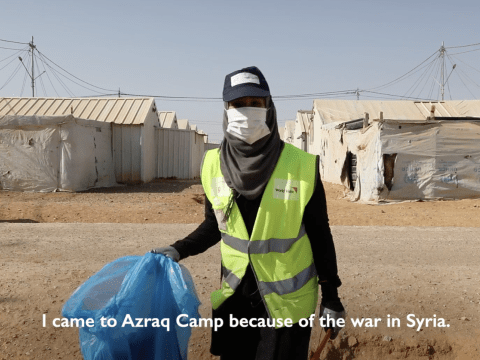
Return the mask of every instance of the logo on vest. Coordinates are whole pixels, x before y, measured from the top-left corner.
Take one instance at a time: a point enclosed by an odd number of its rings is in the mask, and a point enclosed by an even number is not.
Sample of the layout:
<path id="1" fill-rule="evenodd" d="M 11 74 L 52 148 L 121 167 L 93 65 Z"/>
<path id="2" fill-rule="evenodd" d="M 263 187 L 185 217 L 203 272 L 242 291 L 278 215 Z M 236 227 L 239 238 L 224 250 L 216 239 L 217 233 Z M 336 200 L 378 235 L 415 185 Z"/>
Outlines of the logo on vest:
<path id="1" fill-rule="evenodd" d="M 299 181 L 297 180 L 275 179 L 274 182 L 273 198 L 277 199 L 290 200 L 294 200 L 299 201 Z"/>

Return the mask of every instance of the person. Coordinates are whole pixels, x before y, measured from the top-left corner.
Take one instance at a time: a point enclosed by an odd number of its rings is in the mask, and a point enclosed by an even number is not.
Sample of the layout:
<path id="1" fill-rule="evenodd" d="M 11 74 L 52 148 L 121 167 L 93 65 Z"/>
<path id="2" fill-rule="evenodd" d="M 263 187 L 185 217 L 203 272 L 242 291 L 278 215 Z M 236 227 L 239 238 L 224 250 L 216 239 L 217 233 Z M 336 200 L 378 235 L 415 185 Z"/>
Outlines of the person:
<path id="1" fill-rule="evenodd" d="M 223 121 L 224 138 L 219 149 L 206 151 L 201 168 L 201 180 L 205 194 L 205 219 L 193 233 L 169 246 L 152 250 L 170 257 L 177 261 L 199 254 L 221 241 L 221 288 L 211 294 L 213 318 L 222 318 L 224 326 L 212 332 L 211 353 L 220 356 L 221 360 L 246 359 L 307 359 L 311 326 L 300 326 L 299 321 L 315 313 L 318 299 L 318 283 L 321 287 L 322 295 L 320 314 L 335 319 L 344 317 L 344 309 L 336 290 L 341 284 L 337 269 L 336 254 L 328 220 L 325 194 L 318 170 L 319 158 L 280 140 L 275 108 L 266 79 L 257 67 L 248 67 L 226 75 L 223 93 L 225 107 Z M 239 319 L 248 319 L 250 326 L 234 326 Z M 329 326 L 333 329 L 331 339 L 335 338 L 340 330 L 339 326 Z"/>

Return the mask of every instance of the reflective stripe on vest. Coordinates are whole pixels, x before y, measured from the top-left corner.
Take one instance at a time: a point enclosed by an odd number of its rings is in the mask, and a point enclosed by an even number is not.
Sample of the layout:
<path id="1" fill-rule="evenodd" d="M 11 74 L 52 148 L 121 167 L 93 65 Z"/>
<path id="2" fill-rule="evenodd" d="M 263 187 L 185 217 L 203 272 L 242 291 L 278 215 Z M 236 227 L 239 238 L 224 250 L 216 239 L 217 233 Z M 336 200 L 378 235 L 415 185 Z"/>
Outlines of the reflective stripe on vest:
<path id="1" fill-rule="evenodd" d="M 233 272 L 222 265 L 222 274 L 226 283 L 234 290 L 237 288 L 241 281 Z"/>
<path id="2" fill-rule="evenodd" d="M 222 232 L 222 238 L 225 243 L 236 250 L 246 254 L 248 253 L 253 254 L 266 254 L 271 252 L 284 253 L 288 251 L 294 243 L 303 237 L 306 233 L 304 225 L 302 223 L 298 236 L 294 238 L 281 239 L 273 238 L 265 240 L 257 241 L 253 241 L 240 239 L 232 236 Z"/>
<path id="3" fill-rule="evenodd" d="M 258 281 L 259 290 L 265 295 L 275 292 L 280 295 L 283 295 L 294 292 L 302 288 L 312 277 L 316 277 L 317 273 L 314 264 L 313 264 L 308 267 L 293 277 L 289 279 L 271 282 Z M 222 265 L 222 273 L 225 280 L 234 291 L 237 288 L 241 281 L 233 272 Z"/>
<path id="4" fill-rule="evenodd" d="M 312 278 L 317 276 L 317 273 L 314 264 L 311 265 L 293 277 L 289 279 L 272 282 L 267 282 L 259 281 L 258 284 L 259 288 L 263 295 L 267 295 L 271 293 L 275 293 L 279 295 L 285 295 L 296 291 L 302 288 Z"/>

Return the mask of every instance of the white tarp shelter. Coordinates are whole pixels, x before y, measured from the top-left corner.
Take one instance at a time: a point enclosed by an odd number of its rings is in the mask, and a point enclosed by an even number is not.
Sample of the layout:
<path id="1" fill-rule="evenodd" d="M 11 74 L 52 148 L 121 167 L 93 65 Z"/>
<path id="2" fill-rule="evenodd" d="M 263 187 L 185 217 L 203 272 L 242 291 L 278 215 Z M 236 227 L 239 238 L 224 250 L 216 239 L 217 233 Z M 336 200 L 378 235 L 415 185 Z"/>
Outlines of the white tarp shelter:
<path id="1" fill-rule="evenodd" d="M 313 140 L 313 111 L 303 110 L 299 110 L 297 113 L 293 138 L 293 144 L 298 148 L 307 152 L 309 151 L 309 146 Z"/>
<path id="2" fill-rule="evenodd" d="M 319 154 L 321 159 L 320 168 L 322 179 L 335 183 L 340 183 L 353 190 L 353 199 L 368 202 L 408 200 L 458 199 L 480 197 L 480 101 L 448 101 L 435 103 L 407 101 L 357 101 L 335 100 L 314 100 L 314 107 L 316 140 L 310 152 Z M 369 114 L 367 121 L 365 113 Z"/>
<path id="3" fill-rule="evenodd" d="M 156 106 L 153 98 L 120 98 L 0 98 L 0 116 L 9 115 L 61 116 L 72 115 L 78 119 L 86 119 L 111 124 L 113 138 L 112 142 L 115 176 L 118 183 L 132 184 L 151 181 L 155 178 L 156 168 L 156 157 L 155 128 L 160 127 Z"/>
<path id="4" fill-rule="evenodd" d="M 295 125 L 295 121 L 286 121 L 283 135 L 284 137 L 283 141 L 290 144 L 294 144 Z"/>
<path id="5" fill-rule="evenodd" d="M 111 124 L 102 122 L 79 119 L 72 115 L 62 116 L 28 116 L 9 115 L 0 117 L 0 188 L 4 190 L 49 192 L 56 191 L 79 191 L 91 188 L 112 186 L 116 185 L 113 162 L 112 150 L 112 137 Z"/>

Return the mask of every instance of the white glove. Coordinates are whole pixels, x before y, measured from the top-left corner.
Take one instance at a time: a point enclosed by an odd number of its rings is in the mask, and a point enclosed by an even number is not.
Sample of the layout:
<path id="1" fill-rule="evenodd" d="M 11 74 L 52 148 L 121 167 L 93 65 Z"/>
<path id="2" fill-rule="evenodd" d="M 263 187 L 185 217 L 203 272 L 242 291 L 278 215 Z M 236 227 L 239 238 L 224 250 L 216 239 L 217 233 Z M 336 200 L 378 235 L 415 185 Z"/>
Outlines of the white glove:
<path id="1" fill-rule="evenodd" d="M 327 308 L 322 305 L 321 305 L 320 309 L 320 313 L 319 316 L 324 318 L 325 324 L 329 326 L 324 327 L 326 332 L 329 328 L 330 329 L 332 330 L 331 334 L 330 339 L 334 340 L 337 336 L 343 327 L 338 326 L 337 321 L 339 318 L 345 319 L 345 311 L 337 312 L 333 310 Z M 334 319 L 336 325 L 332 327 L 331 321 L 327 322 L 326 323 L 327 316 L 327 314 L 329 319 Z"/>

